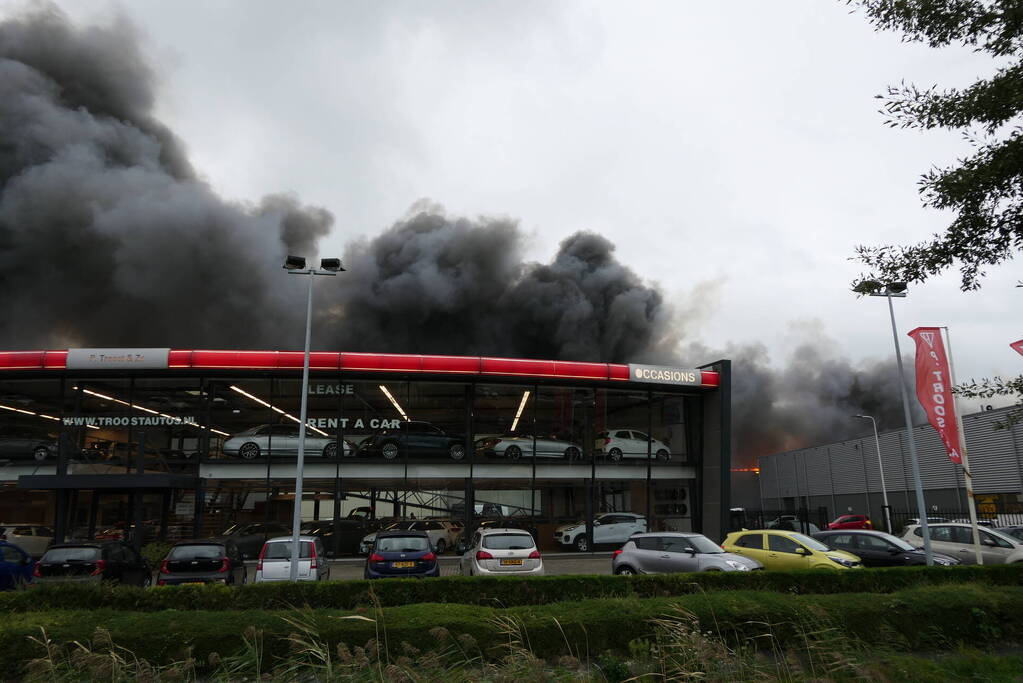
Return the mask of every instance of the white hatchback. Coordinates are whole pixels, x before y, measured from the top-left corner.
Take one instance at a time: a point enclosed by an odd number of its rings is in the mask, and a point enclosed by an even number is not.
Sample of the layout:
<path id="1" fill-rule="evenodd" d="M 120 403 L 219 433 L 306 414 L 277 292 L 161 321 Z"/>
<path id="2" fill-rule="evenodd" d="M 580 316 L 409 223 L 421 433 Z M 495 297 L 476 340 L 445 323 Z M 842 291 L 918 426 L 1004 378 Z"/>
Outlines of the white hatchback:
<path id="1" fill-rule="evenodd" d="M 623 459 L 644 459 L 651 457 L 663 462 L 671 460 L 671 452 L 667 445 L 660 441 L 652 438 L 644 432 L 632 429 L 613 429 L 599 434 L 595 443 L 597 452 L 606 455 L 609 461 L 617 462 Z"/>
<path id="2" fill-rule="evenodd" d="M 290 581 L 292 547 L 292 537 L 275 537 L 265 542 L 258 558 L 254 582 Z M 321 538 L 310 536 L 300 536 L 300 558 L 298 564 L 297 581 L 316 581 L 329 579 L 330 571 Z"/>
<path id="3" fill-rule="evenodd" d="M 488 528 L 476 531 L 470 546 L 460 559 L 460 574 L 469 576 L 486 575 L 544 575 L 544 568 L 542 558 L 530 533 L 519 529 Z"/>

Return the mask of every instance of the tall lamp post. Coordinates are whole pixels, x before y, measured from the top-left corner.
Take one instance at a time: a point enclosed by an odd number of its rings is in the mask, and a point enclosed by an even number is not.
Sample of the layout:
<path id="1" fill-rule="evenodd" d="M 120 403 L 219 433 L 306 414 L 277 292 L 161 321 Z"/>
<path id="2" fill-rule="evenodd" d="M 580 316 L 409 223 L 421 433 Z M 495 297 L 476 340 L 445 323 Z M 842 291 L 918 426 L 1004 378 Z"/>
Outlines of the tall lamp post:
<path id="1" fill-rule="evenodd" d="M 879 466 L 881 488 L 883 497 L 883 506 L 886 528 L 888 533 L 892 533 L 892 525 L 883 469 L 883 463 L 881 454 L 878 434 L 875 417 L 868 415 L 854 415 L 853 418 L 868 419 L 872 422 L 876 450 Z"/>
<path id="2" fill-rule="evenodd" d="M 923 540 L 926 562 L 928 566 L 933 566 L 933 556 L 927 518 L 927 514 L 913 429 L 909 396 L 906 384 L 892 300 L 893 297 L 905 298 L 907 285 L 903 282 L 882 283 L 870 280 L 864 280 L 857 285 L 853 291 L 871 296 L 882 296 L 887 298 L 890 315 L 903 407 L 910 453 L 911 468 L 919 516 L 920 528 Z"/>
<path id="3" fill-rule="evenodd" d="M 300 556 L 300 532 L 302 504 L 305 443 L 307 420 L 308 386 L 309 371 L 313 282 L 315 276 L 335 276 L 344 270 L 341 265 L 340 259 L 334 258 L 321 259 L 320 268 L 306 268 L 306 258 L 288 255 L 284 265 L 289 274 L 305 275 L 309 277 L 303 370 L 302 381 L 298 449 L 295 480 L 295 495 L 293 512 L 292 543 L 289 580 L 297 582 Z"/>

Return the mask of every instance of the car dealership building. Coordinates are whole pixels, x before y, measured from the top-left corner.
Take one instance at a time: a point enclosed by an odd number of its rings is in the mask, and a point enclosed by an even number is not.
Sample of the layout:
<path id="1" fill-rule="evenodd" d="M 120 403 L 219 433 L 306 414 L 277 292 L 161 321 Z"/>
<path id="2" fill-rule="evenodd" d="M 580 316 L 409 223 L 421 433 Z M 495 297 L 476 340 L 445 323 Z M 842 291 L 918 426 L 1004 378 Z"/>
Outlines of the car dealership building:
<path id="1" fill-rule="evenodd" d="M 318 352 L 310 355 L 303 520 L 342 518 L 357 508 L 379 518 L 456 517 L 470 523 L 481 517 L 526 517 L 540 532 L 540 545 L 550 547 L 549 530 L 566 521 L 590 520 L 604 512 L 633 512 L 647 517 L 651 529 L 700 531 L 719 541 L 728 527 L 730 463 L 730 362 L 723 360 L 697 368 L 472 357 Z M 290 524 L 293 506 L 303 358 L 302 352 L 189 350 L 143 348 L 0 352 L 0 522 L 52 524 L 58 537 L 91 537 L 106 530 L 138 526 L 148 537 L 174 538 L 215 535 L 232 523 L 273 521 Z"/>

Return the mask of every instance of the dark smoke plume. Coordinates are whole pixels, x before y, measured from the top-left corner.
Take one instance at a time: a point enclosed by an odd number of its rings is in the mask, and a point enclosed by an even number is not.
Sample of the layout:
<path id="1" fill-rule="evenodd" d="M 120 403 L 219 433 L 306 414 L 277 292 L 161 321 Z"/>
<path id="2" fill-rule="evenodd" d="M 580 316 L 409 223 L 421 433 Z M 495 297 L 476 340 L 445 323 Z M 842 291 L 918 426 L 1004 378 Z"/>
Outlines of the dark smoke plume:
<path id="1" fill-rule="evenodd" d="M 267 197 L 257 208 L 225 202 L 196 178 L 177 138 L 153 117 L 153 76 L 142 58 L 133 28 L 122 20 L 109 27 L 79 29 L 54 9 L 36 10 L 0 23 L 0 342 L 5 347 L 150 345 L 154 346 L 223 345 L 247 347 L 275 340 L 280 344 L 297 345 L 302 311 L 287 294 L 299 284 L 285 281 L 279 266 L 288 247 L 313 252 L 316 240 L 329 231 L 333 218 L 325 210 L 304 207 L 288 196 Z"/>
<path id="2" fill-rule="evenodd" d="M 153 117 L 153 75 L 144 62 L 134 29 L 124 21 L 100 28 L 75 28 L 56 10 L 43 8 L 0 23 L 0 349 L 82 346 L 173 346 L 185 348 L 300 348 L 304 300 L 300 284 L 279 270 L 287 252 L 312 256 L 334 221 L 328 211 L 305 206 L 288 194 L 270 196 L 253 206 L 226 202 L 199 180 L 176 136 Z M 864 433 L 869 427 L 850 418 L 853 413 L 875 414 L 882 429 L 900 423 L 892 363 L 857 366 L 822 351 L 830 345 L 813 338 L 792 351 L 782 370 L 775 370 L 762 347 L 738 346 L 713 350 L 688 341 L 674 316 L 687 302 L 671 302 L 615 258 L 613 244 L 599 235 L 581 232 L 565 239 L 549 264 L 524 262 L 525 235 L 508 219 L 448 217 L 440 207 L 420 204 L 401 221 L 374 238 L 350 244 L 345 254 L 347 276 L 319 284 L 316 346 L 336 350 L 509 356 L 592 361 L 669 363 L 687 366 L 724 357 L 734 359 L 736 451 L 743 466 L 759 455 Z"/>

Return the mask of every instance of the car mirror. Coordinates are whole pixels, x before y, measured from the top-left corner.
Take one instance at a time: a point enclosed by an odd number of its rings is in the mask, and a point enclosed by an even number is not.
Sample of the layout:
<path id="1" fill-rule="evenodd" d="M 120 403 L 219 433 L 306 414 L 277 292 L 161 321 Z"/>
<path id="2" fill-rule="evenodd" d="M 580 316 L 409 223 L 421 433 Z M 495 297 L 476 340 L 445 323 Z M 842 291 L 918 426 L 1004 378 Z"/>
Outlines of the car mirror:
<path id="1" fill-rule="evenodd" d="M 594 527 L 602 525 L 600 524 L 602 523 L 598 521 L 594 521 L 593 524 Z"/>
<path id="2" fill-rule="evenodd" d="M 983 538 L 981 539 L 981 543 L 982 545 L 991 546 L 995 546 L 996 544 L 994 540 L 989 538 Z"/>
<path id="3" fill-rule="evenodd" d="M 695 557 L 697 553 L 696 549 L 692 548 L 686 548 L 685 551 L 689 553 L 692 557 Z"/>
<path id="4" fill-rule="evenodd" d="M 795 551 L 796 554 L 801 555 L 808 555 L 809 551 L 806 549 L 802 547 L 798 547 Z"/>
<path id="5" fill-rule="evenodd" d="M 895 546 L 889 546 L 888 551 L 889 553 L 893 555 L 898 554 L 903 551 Z"/>

